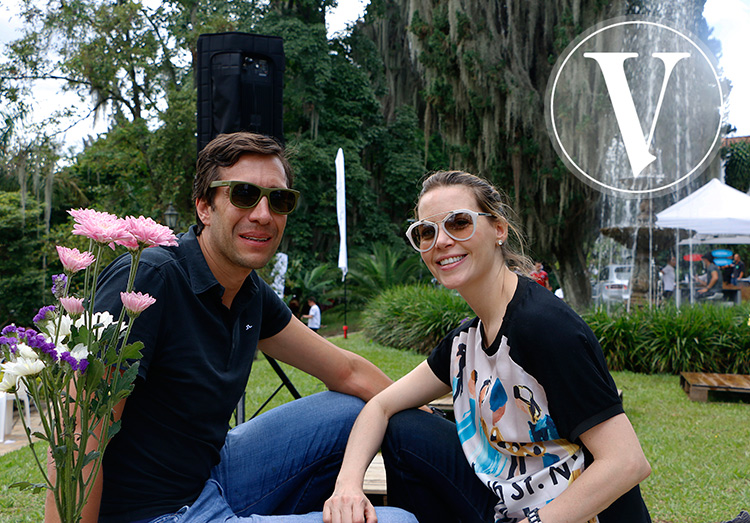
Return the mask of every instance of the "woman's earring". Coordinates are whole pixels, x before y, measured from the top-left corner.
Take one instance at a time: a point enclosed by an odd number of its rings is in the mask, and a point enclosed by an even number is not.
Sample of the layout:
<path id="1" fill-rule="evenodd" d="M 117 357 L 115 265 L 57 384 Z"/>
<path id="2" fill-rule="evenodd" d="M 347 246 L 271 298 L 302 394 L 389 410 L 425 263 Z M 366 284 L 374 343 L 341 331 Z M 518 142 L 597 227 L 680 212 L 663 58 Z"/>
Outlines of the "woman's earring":
<path id="1" fill-rule="evenodd" d="M 498 240 L 497 242 L 498 246 L 502 246 L 503 244 L 503 240 Z"/>

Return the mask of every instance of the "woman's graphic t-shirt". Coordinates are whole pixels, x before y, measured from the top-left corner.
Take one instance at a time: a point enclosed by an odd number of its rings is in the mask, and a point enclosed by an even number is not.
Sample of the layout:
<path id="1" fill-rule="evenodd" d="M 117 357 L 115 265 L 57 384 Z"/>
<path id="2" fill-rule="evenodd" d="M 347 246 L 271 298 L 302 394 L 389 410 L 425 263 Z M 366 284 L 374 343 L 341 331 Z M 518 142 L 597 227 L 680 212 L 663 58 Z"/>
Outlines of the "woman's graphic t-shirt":
<path id="1" fill-rule="evenodd" d="M 477 475 L 499 500 L 495 508 L 495 522 L 509 523 L 523 520 L 531 509 L 541 507 L 556 497 L 582 473 L 590 458 L 578 437 L 585 431 L 623 411 L 616 387 L 609 373 L 598 341 L 583 320 L 560 299 L 527 278 L 519 277 L 518 287 L 509 305 L 497 338 L 486 344 L 482 323 L 477 318 L 467 321 L 444 338 L 427 360 L 437 377 L 452 387 L 457 430 L 465 455 Z M 626 511 L 631 517 L 608 519 L 603 512 L 595 522 L 625 521 L 629 523 L 649 521 L 645 506 L 637 490 L 633 508 Z"/>

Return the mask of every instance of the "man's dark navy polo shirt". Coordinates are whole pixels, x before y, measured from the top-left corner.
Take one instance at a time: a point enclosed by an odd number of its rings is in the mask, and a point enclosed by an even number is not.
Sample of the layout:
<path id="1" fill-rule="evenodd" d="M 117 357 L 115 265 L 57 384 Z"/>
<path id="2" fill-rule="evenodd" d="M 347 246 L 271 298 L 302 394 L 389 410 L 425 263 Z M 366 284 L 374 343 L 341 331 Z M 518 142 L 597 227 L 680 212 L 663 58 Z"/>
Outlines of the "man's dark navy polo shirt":
<path id="1" fill-rule="evenodd" d="M 180 238 L 178 247 L 145 249 L 139 266 L 134 290 L 150 294 L 158 301 L 137 318 L 129 341 L 141 340 L 145 345 L 134 391 L 126 401 L 121 430 L 108 446 L 103 462 L 104 482 L 101 514 L 109 516 L 106 521 L 129 521 L 176 511 L 194 501 L 200 493 L 212 467 L 217 464 L 232 414 L 246 386 L 259 339 L 270 337 L 281 331 L 292 318 L 289 309 L 254 272 L 248 277 L 228 310 L 221 302 L 223 288 L 213 276 L 202 253 L 193 228 Z M 120 293 L 126 286 L 131 258 L 129 254 L 119 258 L 101 273 L 97 295 L 97 310 L 110 310 L 116 318 L 121 307 Z"/>

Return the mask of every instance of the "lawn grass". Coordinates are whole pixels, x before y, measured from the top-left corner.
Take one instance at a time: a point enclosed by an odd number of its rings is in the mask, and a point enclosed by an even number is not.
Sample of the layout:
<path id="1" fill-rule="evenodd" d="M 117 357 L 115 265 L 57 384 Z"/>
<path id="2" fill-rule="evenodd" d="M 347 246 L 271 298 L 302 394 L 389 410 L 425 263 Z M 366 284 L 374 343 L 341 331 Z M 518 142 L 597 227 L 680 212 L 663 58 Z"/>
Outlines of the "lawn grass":
<path id="1" fill-rule="evenodd" d="M 42 483 L 42 476 L 37 468 L 29 447 L 28 446 L 0 457 L 0 523 L 41 523 L 44 518 L 44 493 L 33 494 L 31 490 L 23 491 L 15 490 L 7 487 L 17 481 L 29 481 L 33 483 Z M 37 445 L 37 450 L 41 449 L 41 454 L 45 455 L 46 444 L 41 446 Z"/>
<path id="2" fill-rule="evenodd" d="M 623 394 L 625 409 L 634 426 L 653 469 L 652 475 L 642 484 L 643 494 L 655 523 L 716 523 L 734 518 L 740 510 L 750 510 L 750 432 L 747 421 L 750 416 L 750 405 L 725 398 L 704 403 L 691 402 L 679 386 L 679 376 L 643 375 L 626 372 L 614 372 L 614 377 Z M 23 479 L 40 480 L 28 448 L 0 456 L 0 522 L 42 522 L 43 495 L 6 489 L 8 484 Z M 377 364 L 393 379 L 405 374 L 426 357 L 415 352 L 396 351 L 367 341 L 356 332 L 345 339 L 339 336 L 330 339 L 336 344 L 361 354 Z M 245 401 L 247 416 L 251 416 L 281 381 L 263 356 L 255 362 Z M 300 393 L 306 395 L 325 390 L 321 382 L 283 364 L 286 373 Z M 265 410 L 292 399 L 287 390 L 282 389 Z"/>
<path id="3" fill-rule="evenodd" d="M 636 430 L 643 448 L 652 466 L 652 474 L 642 485 L 643 494 L 654 521 L 681 523 L 714 523 L 733 519 L 742 510 L 750 510 L 750 433 L 748 422 L 750 415 L 750 404 L 737 402 L 737 397 L 726 396 L 703 403 L 690 401 L 681 388 L 678 375 L 644 375 L 627 372 L 616 372 L 612 374 L 622 390 L 625 410 Z"/>

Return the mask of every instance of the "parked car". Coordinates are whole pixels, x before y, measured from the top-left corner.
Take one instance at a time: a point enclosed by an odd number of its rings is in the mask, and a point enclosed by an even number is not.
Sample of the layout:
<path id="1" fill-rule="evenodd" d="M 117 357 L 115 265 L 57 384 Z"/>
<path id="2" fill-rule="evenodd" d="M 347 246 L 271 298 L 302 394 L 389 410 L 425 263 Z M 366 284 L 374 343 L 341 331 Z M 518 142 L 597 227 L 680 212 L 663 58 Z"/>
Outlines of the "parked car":
<path id="1" fill-rule="evenodd" d="M 602 268 L 598 274 L 595 282 L 592 287 L 592 298 L 595 304 L 610 303 L 621 303 L 630 299 L 630 281 L 633 270 L 633 265 L 619 265 L 611 264 Z"/>

